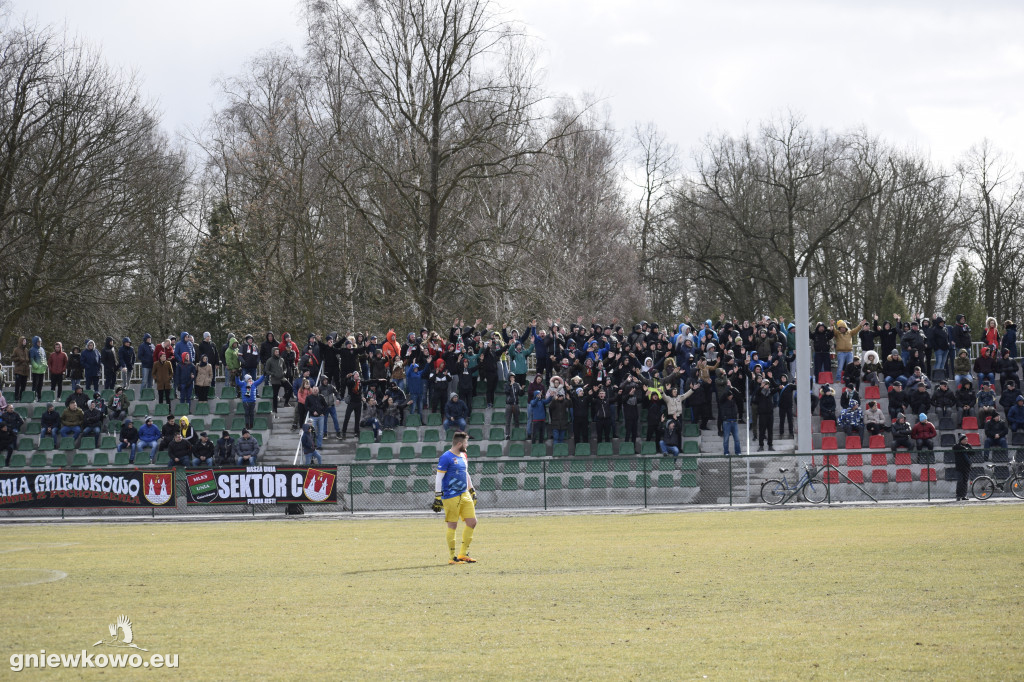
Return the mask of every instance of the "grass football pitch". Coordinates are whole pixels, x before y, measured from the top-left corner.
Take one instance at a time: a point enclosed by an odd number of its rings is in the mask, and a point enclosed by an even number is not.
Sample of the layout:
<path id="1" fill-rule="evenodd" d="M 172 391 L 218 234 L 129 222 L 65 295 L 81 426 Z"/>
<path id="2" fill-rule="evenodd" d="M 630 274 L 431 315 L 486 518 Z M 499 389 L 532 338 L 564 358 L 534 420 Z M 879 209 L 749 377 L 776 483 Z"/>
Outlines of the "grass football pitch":
<path id="1" fill-rule="evenodd" d="M 34 525 L 0 525 L 0 640 L 5 651 L 1 677 L 140 679 L 548 679 L 1021 679 L 1024 675 L 1024 552 L 1020 549 L 1024 505 L 975 503 L 965 506 L 509 517 L 481 516 L 471 550 L 478 564 L 448 566 L 440 518 Z M 15 653 L 105 651 L 94 642 L 112 639 L 107 628 L 122 613 L 132 618 L 135 642 L 153 652 L 180 656 L 175 670 L 56 670 L 10 673 L 8 657 Z"/>

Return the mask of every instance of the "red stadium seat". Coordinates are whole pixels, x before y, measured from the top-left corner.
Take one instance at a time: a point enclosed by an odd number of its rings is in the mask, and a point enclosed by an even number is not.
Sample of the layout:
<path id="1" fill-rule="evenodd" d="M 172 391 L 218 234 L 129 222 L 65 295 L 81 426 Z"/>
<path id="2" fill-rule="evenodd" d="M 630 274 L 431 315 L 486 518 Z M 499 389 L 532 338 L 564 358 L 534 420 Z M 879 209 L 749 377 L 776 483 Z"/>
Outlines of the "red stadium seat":
<path id="1" fill-rule="evenodd" d="M 897 469 L 895 476 L 895 482 L 899 483 L 904 482 L 912 482 L 913 478 L 912 473 L 910 469 L 902 468 L 904 469 Z"/>
<path id="2" fill-rule="evenodd" d="M 861 449 L 862 445 L 860 437 L 855 435 L 848 435 L 846 438 L 844 448 L 847 449 Z"/>
<path id="3" fill-rule="evenodd" d="M 963 417 L 961 428 L 964 430 L 978 430 L 978 422 L 976 417 L 971 416 Z"/>
<path id="4" fill-rule="evenodd" d="M 833 383 L 833 374 L 830 372 L 821 372 L 818 376 L 818 384 L 829 384 Z"/>
<path id="5" fill-rule="evenodd" d="M 871 466 L 886 466 L 888 462 L 887 461 L 887 453 L 872 453 L 871 458 Z"/>
<path id="6" fill-rule="evenodd" d="M 896 452 L 894 455 L 894 464 L 898 466 L 908 466 L 912 464 L 910 452 Z"/>
<path id="7" fill-rule="evenodd" d="M 871 471 L 871 483 L 889 483 L 888 471 L 884 469 L 876 469 Z"/>
<path id="8" fill-rule="evenodd" d="M 931 468 L 926 468 L 921 471 L 920 480 L 923 482 L 936 482 L 936 473 L 935 469 Z"/>
<path id="9" fill-rule="evenodd" d="M 837 484 L 840 480 L 839 476 L 839 472 L 834 470 L 826 470 L 823 475 L 823 481 L 827 484 Z"/>
<path id="10" fill-rule="evenodd" d="M 820 430 L 821 434 L 833 434 L 837 432 L 836 428 L 836 424 L 834 420 L 822 420 Z"/>
<path id="11" fill-rule="evenodd" d="M 973 447 L 981 447 L 981 442 L 980 435 L 976 432 L 970 432 L 966 434 L 968 443 Z"/>
<path id="12" fill-rule="evenodd" d="M 863 456 L 860 454 L 851 454 L 847 456 L 846 467 L 858 467 L 863 466 Z"/>
<path id="13" fill-rule="evenodd" d="M 824 455 L 824 464 L 831 466 L 839 466 L 839 455 Z"/>
<path id="14" fill-rule="evenodd" d="M 885 449 L 885 436 L 880 434 L 870 436 L 869 441 L 869 449 Z"/>
<path id="15" fill-rule="evenodd" d="M 826 436 L 822 438 L 821 449 L 824 450 L 838 450 L 838 443 L 836 437 Z"/>
<path id="16" fill-rule="evenodd" d="M 847 471 L 847 476 L 851 482 L 859 484 L 864 484 L 863 471 L 857 469 Z"/>
<path id="17" fill-rule="evenodd" d="M 880 392 L 878 386 L 866 386 L 864 396 L 865 400 L 876 400 L 880 399 Z"/>

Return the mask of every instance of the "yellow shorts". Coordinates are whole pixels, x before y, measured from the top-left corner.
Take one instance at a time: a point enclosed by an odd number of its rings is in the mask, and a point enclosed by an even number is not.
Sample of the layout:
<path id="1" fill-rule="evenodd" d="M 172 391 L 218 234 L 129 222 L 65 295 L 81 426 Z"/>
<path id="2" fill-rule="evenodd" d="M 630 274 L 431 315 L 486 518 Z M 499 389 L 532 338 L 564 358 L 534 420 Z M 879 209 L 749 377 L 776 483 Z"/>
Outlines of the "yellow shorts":
<path id="1" fill-rule="evenodd" d="M 450 523 L 457 522 L 461 519 L 475 518 L 475 505 L 469 492 L 464 492 L 460 496 L 444 499 L 443 503 L 445 514 L 445 521 Z"/>

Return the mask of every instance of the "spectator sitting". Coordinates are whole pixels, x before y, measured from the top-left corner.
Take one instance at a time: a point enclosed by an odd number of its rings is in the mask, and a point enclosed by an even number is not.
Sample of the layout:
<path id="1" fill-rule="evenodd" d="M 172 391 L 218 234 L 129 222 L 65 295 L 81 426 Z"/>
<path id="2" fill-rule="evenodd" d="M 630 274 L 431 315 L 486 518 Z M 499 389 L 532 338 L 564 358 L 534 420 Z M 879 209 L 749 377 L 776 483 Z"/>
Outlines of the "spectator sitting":
<path id="1" fill-rule="evenodd" d="M 147 417 L 144 424 L 139 430 L 139 448 L 149 448 L 150 454 L 150 464 L 154 463 L 158 447 L 160 443 L 161 433 L 159 428 L 154 425 L 152 417 Z"/>
<path id="2" fill-rule="evenodd" d="M 1010 408 L 1016 404 L 1018 396 L 1022 395 L 1015 382 L 1011 380 L 1012 381 L 1007 382 L 999 399 L 999 403 L 1003 410 L 1004 414 L 1008 414 Z"/>
<path id="3" fill-rule="evenodd" d="M 836 401 L 831 386 L 825 385 L 820 389 L 819 396 L 819 414 L 822 420 L 830 420 L 835 421 L 836 417 Z"/>
<path id="4" fill-rule="evenodd" d="M 453 429 L 460 431 L 465 431 L 467 426 L 468 412 L 466 402 L 459 400 L 458 394 L 454 392 L 450 394 L 450 398 L 445 407 L 443 427 L 446 431 Z"/>
<path id="5" fill-rule="evenodd" d="M 665 423 L 664 430 L 661 436 L 659 443 L 660 450 L 663 455 L 671 455 L 674 457 L 678 457 L 681 445 L 681 438 L 676 419 L 670 418 Z"/>
<path id="6" fill-rule="evenodd" d="M 855 432 L 863 441 L 864 433 L 864 426 L 863 413 L 859 406 L 859 400 L 851 399 L 847 408 L 842 411 L 837 425 L 848 435 L 853 435 Z"/>
<path id="7" fill-rule="evenodd" d="M 215 461 L 218 466 L 230 466 L 235 464 L 235 458 L 234 449 L 235 441 L 227 430 L 224 430 L 216 443 Z"/>
<path id="8" fill-rule="evenodd" d="M 884 381 L 884 373 L 882 364 L 879 361 L 878 355 L 873 351 L 869 351 L 864 354 L 863 369 L 863 378 L 865 382 L 873 386 L 878 386 L 880 379 Z"/>
<path id="9" fill-rule="evenodd" d="M 948 382 L 943 379 L 935 390 L 931 397 L 931 405 L 938 409 L 943 417 L 947 416 L 948 412 L 956 407 L 957 403 L 957 397 L 955 393 L 949 389 Z"/>
<path id="10" fill-rule="evenodd" d="M 124 449 L 129 449 L 129 463 L 133 465 L 138 451 L 138 444 L 140 437 L 140 433 L 134 426 L 132 418 L 128 418 L 123 423 L 119 435 L 118 443 L 116 451 L 120 452 Z"/>
<path id="11" fill-rule="evenodd" d="M 894 382 L 899 381 L 906 384 L 907 379 L 906 375 L 907 371 L 905 365 L 902 361 L 898 352 L 893 350 L 883 364 L 885 379 L 885 383 L 887 387 L 891 386 Z"/>
<path id="12" fill-rule="evenodd" d="M 1024 395 L 1018 395 L 1016 399 L 1016 404 L 1010 408 L 1007 416 L 1008 426 L 1011 431 L 1016 432 L 1024 429 Z"/>
<path id="13" fill-rule="evenodd" d="M 974 408 L 976 404 L 976 394 L 973 389 L 971 381 L 965 380 L 958 388 L 955 395 L 956 399 L 956 404 L 960 412 L 961 418 L 965 416 L 970 416 L 974 414 Z"/>
<path id="14" fill-rule="evenodd" d="M 859 391 L 862 375 L 862 368 L 860 356 L 854 356 L 853 361 L 845 365 L 842 374 L 842 382 L 848 386 L 852 385 Z"/>
<path id="15" fill-rule="evenodd" d="M 123 420 L 129 415 L 130 403 L 124 395 L 124 389 L 121 385 L 114 389 L 114 394 L 108 407 L 108 415 L 109 419 L 118 420 Z"/>
<path id="16" fill-rule="evenodd" d="M 892 447 L 894 454 L 898 448 L 913 449 L 911 442 L 912 430 L 910 425 L 906 420 L 905 415 L 901 412 L 897 417 L 891 428 L 893 440 Z"/>
<path id="17" fill-rule="evenodd" d="M 93 435 L 95 439 L 95 448 L 99 448 L 100 439 L 104 418 L 102 412 L 96 406 L 96 400 L 89 401 L 88 406 L 83 415 L 83 425 L 81 435 L 81 439 L 89 435 Z"/>
<path id="18" fill-rule="evenodd" d="M 169 450 L 170 445 L 174 440 L 175 435 L 180 432 L 177 423 L 173 414 L 169 414 L 166 419 L 166 422 L 161 429 L 161 439 L 158 448 L 160 450 Z"/>
<path id="19" fill-rule="evenodd" d="M 360 426 L 371 428 L 374 434 L 375 442 L 379 443 L 383 430 L 378 417 L 379 413 L 378 405 L 374 391 L 370 389 L 362 404 L 362 410 Z"/>
<path id="20" fill-rule="evenodd" d="M 5 451 L 5 466 L 9 467 L 10 463 L 17 441 L 16 435 L 10 430 L 6 422 L 0 421 L 0 450 Z"/>
<path id="21" fill-rule="evenodd" d="M 840 407 L 845 410 L 849 405 L 851 401 L 861 402 L 861 398 L 857 389 L 853 384 L 846 384 L 840 396 Z"/>
<path id="22" fill-rule="evenodd" d="M 52 437 L 55 450 L 58 445 L 58 440 L 62 424 L 60 415 L 54 408 L 54 404 L 51 402 L 47 404 L 47 408 L 40 419 L 41 432 L 40 433 L 40 446 L 44 437 L 48 436 Z"/>
<path id="23" fill-rule="evenodd" d="M 193 453 L 192 465 L 196 467 L 213 467 L 214 465 L 216 451 L 215 444 L 209 439 L 207 431 L 200 432 L 200 438 L 193 449 Z"/>
<path id="24" fill-rule="evenodd" d="M 76 444 L 82 432 L 84 424 L 84 412 L 78 406 L 77 401 L 71 401 L 61 416 L 61 424 L 60 437 L 74 437 Z"/>
<path id="25" fill-rule="evenodd" d="M 958 352 L 953 364 L 954 368 L 954 375 L 955 381 L 958 385 L 965 381 L 973 381 L 973 377 L 971 373 L 972 368 L 967 349 L 962 347 Z"/>
<path id="26" fill-rule="evenodd" d="M 24 419 L 21 416 L 15 409 L 13 405 L 8 404 L 5 409 L 2 415 L 2 420 L 8 427 L 8 428 L 16 437 L 19 433 L 24 423 Z"/>
<path id="27" fill-rule="evenodd" d="M 928 412 L 931 406 L 931 397 L 928 392 L 927 388 L 923 382 L 917 382 L 916 389 L 910 392 L 906 399 L 912 411 L 916 413 Z"/>
<path id="28" fill-rule="evenodd" d="M 992 384 L 988 380 L 982 381 L 981 389 L 977 396 L 978 418 L 979 423 L 984 424 L 986 419 L 996 413 L 996 398 Z"/>
<path id="29" fill-rule="evenodd" d="M 914 392 L 918 384 L 923 384 L 926 390 L 930 391 L 932 388 L 931 380 L 924 374 L 920 366 L 915 366 L 913 372 L 904 383 L 907 390 L 912 393 Z"/>
<path id="30" fill-rule="evenodd" d="M 995 381 L 995 364 L 990 355 L 990 351 L 988 347 L 982 347 L 979 357 L 975 361 L 973 367 L 974 371 L 978 376 L 979 380 L 984 381 L 984 380 Z"/>
<path id="31" fill-rule="evenodd" d="M 169 458 L 169 463 L 171 467 L 187 467 L 191 461 L 191 453 L 192 449 L 190 443 L 182 438 L 182 433 L 179 431 L 174 434 L 174 437 L 168 448 Z"/>
<path id="32" fill-rule="evenodd" d="M 885 431 L 888 427 L 888 421 L 885 415 L 879 406 L 878 401 L 868 401 L 864 414 L 864 421 L 865 427 L 869 434 L 876 435 Z"/>
<path id="33" fill-rule="evenodd" d="M 916 442 L 918 452 L 925 450 L 934 451 L 934 439 L 937 434 L 935 427 L 927 418 L 926 414 L 922 413 L 918 415 L 918 421 L 912 429 L 911 436 Z"/>
<path id="34" fill-rule="evenodd" d="M 241 466 L 253 466 L 257 464 L 260 447 L 259 444 L 251 435 L 248 429 L 243 429 L 241 437 L 234 445 L 234 453 L 236 457 L 236 465 Z M 304 427 L 309 425 L 304 423 Z"/>
<path id="35" fill-rule="evenodd" d="M 984 429 L 986 437 L 984 445 L 984 455 L 986 460 L 989 460 L 989 449 L 993 447 L 997 447 L 1005 450 L 1007 443 L 1007 438 L 1008 430 L 1006 422 L 1003 421 L 997 411 L 987 422 Z"/>

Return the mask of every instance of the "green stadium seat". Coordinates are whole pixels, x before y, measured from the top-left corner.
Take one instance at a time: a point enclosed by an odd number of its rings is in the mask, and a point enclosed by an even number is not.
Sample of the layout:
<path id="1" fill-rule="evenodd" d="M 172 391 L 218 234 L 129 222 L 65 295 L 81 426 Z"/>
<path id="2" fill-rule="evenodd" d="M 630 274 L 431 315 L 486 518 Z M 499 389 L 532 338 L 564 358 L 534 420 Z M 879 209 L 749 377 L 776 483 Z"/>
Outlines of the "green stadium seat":
<path id="1" fill-rule="evenodd" d="M 263 445 L 263 435 L 260 433 L 253 433 L 252 436 L 262 448 Z M 240 434 L 237 436 L 240 437 Z"/>
<path id="2" fill-rule="evenodd" d="M 394 476 L 399 477 L 409 477 L 411 474 L 411 465 L 406 463 L 402 463 L 394 465 Z"/>
<path id="3" fill-rule="evenodd" d="M 104 452 L 96 453 L 93 459 L 93 466 L 99 467 L 106 466 L 110 465 L 108 453 Z M 144 456 L 148 462 L 148 454 L 144 455 Z M 140 452 L 140 458 L 144 457 Z"/>
<path id="4" fill-rule="evenodd" d="M 609 442 L 601 442 L 597 444 L 597 449 L 596 454 L 599 456 L 609 456 L 614 455 L 613 444 Z"/>
<path id="5" fill-rule="evenodd" d="M 683 434 L 682 434 L 684 438 L 696 438 L 700 437 L 700 429 L 698 425 L 693 423 L 684 425 Z"/>
<path id="6" fill-rule="evenodd" d="M 628 459 L 616 459 L 613 463 L 613 470 L 617 472 L 629 472 L 633 471 L 634 460 Z"/>
<path id="7" fill-rule="evenodd" d="M 42 416 L 46 410 L 46 405 L 37 405 L 30 408 L 31 420 L 40 420 Z M 57 410 L 56 406 L 54 410 Z"/>
<path id="8" fill-rule="evenodd" d="M 619 455 L 632 455 L 637 454 L 636 449 L 635 443 L 632 441 L 621 441 L 619 445 Z"/>
<path id="9" fill-rule="evenodd" d="M 236 416 L 231 420 L 230 425 L 230 430 L 240 432 L 245 428 L 245 420 L 244 416 Z"/>
<path id="10" fill-rule="evenodd" d="M 165 467 L 169 465 L 170 461 L 169 454 L 165 451 L 161 451 L 163 452 L 158 452 L 154 463 L 158 466 L 163 466 Z"/>
<path id="11" fill-rule="evenodd" d="M 580 460 L 570 460 L 570 473 L 584 473 L 587 469 L 587 462 Z"/>
<path id="12" fill-rule="evenodd" d="M 382 494 L 386 492 L 385 482 L 381 480 L 372 480 L 370 482 L 368 492 L 371 494 Z"/>
<path id="13" fill-rule="evenodd" d="M 107 450 L 112 450 L 116 449 L 118 443 L 115 437 L 111 435 L 112 436 L 105 436 L 101 437 L 100 445 L 100 449 Z M 201 429 L 196 429 L 197 433 Z"/>
<path id="14" fill-rule="evenodd" d="M 590 456 L 591 452 L 590 444 L 585 442 L 581 442 L 576 444 L 574 454 L 576 456 Z"/>
<path id="15" fill-rule="evenodd" d="M 30 407 L 21 405 L 15 407 L 15 412 L 21 416 L 24 420 L 28 420 L 30 417 Z M 27 400 L 26 399 L 23 394 L 23 400 Z M 26 390 L 26 395 L 28 392 Z"/>
<path id="16" fill-rule="evenodd" d="M 208 416 L 210 413 L 210 407 L 208 402 L 203 401 L 199 401 L 195 406 L 192 412 L 193 415 L 198 416 Z"/>
<path id="17" fill-rule="evenodd" d="M 26 464 L 26 456 L 21 453 L 14 453 L 11 457 L 9 467 L 13 469 L 16 468 L 18 469 L 25 468 Z"/>
<path id="18" fill-rule="evenodd" d="M 260 431 L 265 431 L 270 429 L 268 421 L 266 417 L 254 417 L 254 423 L 253 430 Z"/>
<path id="19" fill-rule="evenodd" d="M 591 470 L 594 472 L 605 472 L 609 471 L 610 460 L 604 459 L 595 459 L 593 463 Z"/>
<path id="20" fill-rule="evenodd" d="M 354 480 L 349 482 L 349 495 L 359 495 L 363 494 L 363 481 Z"/>
<path id="21" fill-rule="evenodd" d="M 525 473 L 530 474 L 538 474 L 543 473 L 544 462 L 540 461 L 529 461 L 525 463 Z"/>
<path id="22" fill-rule="evenodd" d="M 416 459 L 416 454 L 415 449 L 411 446 L 402 446 L 399 451 L 398 459 Z"/>
<path id="23" fill-rule="evenodd" d="M 256 407 L 255 414 L 260 415 L 267 415 L 272 414 L 272 401 L 258 401 Z"/>
<path id="24" fill-rule="evenodd" d="M 407 485 L 406 481 L 402 479 L 395 479 L 391 481 L 390 492 L 398 494 L 404 494 L 408 492 Z"/>
<path id="25" fill-rule="evenodd" d="M 373 464 L 371 470 L 373 476 L 382 478 L 390 476 L 390 469 L 389 465 L 385 464 Z"/>
<path id="26" fill-rule="evenodd" d="M 226 385 L 221 388 L 219 395 L 221 400 L 232 400 L 237 398 L 238 394 L 237 388 L 230 385 Z"/>
<path id="27" fill-rule="evenodd" d="M 397 443 L 397 438 L 396 433 L 392 430 L 385 430 L 381 436 L 381 443 Z"/>
<path id="28" fill-rule="evenodd" d="M 473 425 L 483 425 L 485 422 L 483 413 L 480 411 L 475 411 L 470 414 L 468 424 Z"/>
<path id="29" fill-rule="evenodd" d="M 536 443 L 531 445 L 530 454 L 531 457 L 546 457 L 547 453 L 546 445 L 542 443 Z"/>
<path id="30" fill-rule="evenodd" d="M 557 457 L 563 457 L 568 456 L 568 444 L 563 442 L 564 443 L 557 443 L 553 444 L 552 452 L 552 456 Z"/>
<path id="31" fill-rule="evenodd" d="M 415 493 L 425 493 L 432 492 L 432 486 L 426 479 L 419 478 L 415 480 L 414 479 L 412 491 Z"/>
<path id="32" fill-rule="evenodd" d="M 439 459 L 438 448 L 434 445 L 423 445 L 420 450 L 420 458 L 434 460 L 435 462 Z"/>
<path id="33" fill-rule="evenodd" d="M 562 481 L 561 477 L 557 476 L 550 476 L 545 479 L 545 488 L 548 490 L 558 490 L 562 489 Z"/>
<path id="34" fill-rule="evenodd" d="M 491 415 L 490 423 L 494 425 L 504 425 L 505 421 L 505 410 L 494 410 Z"/>
<path id="35" fill-rule="evenodd" d="M 504 429 L 495 427 L 489 430 L 489 441 L 504 441 Z"/>
<path id="36" fill-rule="evenodd" d="M 684 471 L 698 471 L 698 458 L 694 457 L 680 457 L 680 469 Z"/>
<path id="37" fill-rule="evenodd" d="M 31 451 L 36 449 L 36 443 L 32 438 L 24 437 L 18 438 L 18 450 L 24 452 Z M 39 449 L 42 450 L 52 445 L 52 437 L 45 437 L 40 444 Z"/>
<path id="38" fill-rule="evenodd" d="M 495 491 L 496 487 L 496 483 L 494 478 L 485 477 L 480 479 L 479 485 L 477 487 L 478 491 L 488 492 Z"/>
<path id="39" fill-rule="evenodd" d="M 423 440 L 425 442 L 431 443 L 435 443 L 441 440 L 440 433 L 438 429 L 429 429 L 429 428 L 425 430 Z"/>
<path id="40" fill-rule="evenodd" d="M 619 474 L 614 476 L 612 486 L 612 488 L 618 489 L 622 489 L 631 487 L 629 477 L 624 474 Z"/>
<path id="41" fill-rule="evenodd" d="M 70 466 L 75 467 L 80 467 L 89 466 L 90 463 L 88 455 L 85 453 L 76 453 L 71 461 Z"/>
<path id="42" fill-rule="evenodd" d="M 106 402 L 109 403 L 114 394 L 114 389 L 103 389 L 101 392 L 102 399 Z"/>
<path id="43" fill-rule="evenodd" d="M 410 443 L 410 444 L 418 442 L 418 436 L 417 431 L 413 428 L 406 428 L 403 432 L 401 442 L 404 443 Z"/>
<path id="44" fill-rule="evenodd" d="M 422 426 L 422 420 L 419 414 L 414 413 L 406 416 L 405 422 L 405 426 L 411 428 L 416 428 Z"/>
<path id="45" fill-rule="evenodd" d="M 52 456 L 51 466 L 63 468 L 68 466 L 68 457 L 66 453 L 62 452 L 57 452 Z"/>
<path id="46" fill-rule="evenodd" d="M 368 476 L 367 465 L 351 465 L 349 471 L 350 469 L 350 478 L 364 478 Z"/>
<path id="47" fill-rule="evenodd" d="M 132 415 L 135 419 L 144 418 L 149 415 L 149 409 L 148 405 L 141 403 L 136 403 L 133 408 Z"/>
<path id="48" fill-rule="evenodd" d="M 421 477 L 433 477 L 435 473 L 434 465 L 422 463 L 416 465 L 415 471 L 415 475 Z"/>
<path id="49" fill-rule="evenodd" d="M 141 400 L 145 402 L 151 402 L 156 400 L 156 393 L 155 389 L 150 388 L 146 388 L 141 390 Z"/>
<path id="50" fill-rule="evenodd" d="M 379 447 L 376 454 L 376 459 L 381 460 L 388 460 L 394 457 L 393 449 L 390 447 Z"/>
<path id="51" fill-rule="evenodd" d="M 500 444 L 492 443 L 488 445 L 485 456 L 489 458 L 499 458 L 503 456 L 502 447 Z"/>
<path id="52" fill-rule="evenodd" d="M 40 394 L 40 402 L 44 403 L 55 402 L 56 400 L 56 396 L 55 391 L 51 390 L 43 390 Z"/>
<path id="53" fill-rule="evenodd" d="M 507 476 L 502 478 L 501 485 L 501 491 L 515 491 L 519 489 L 518 483 L 518 479 L 513 476 Z"/>
<path id="54" fill-rule="evenodd" d="M 635 487 L 640 488 L 649 488 L 653 487 L 653 480 L 650 475 L 642 474 L 637 476 L 635 480 Z"/>
<path id="55" fill-rule="evenodd" d="M 359 434 L 359 444 L 370 444 L 374 442 L 374 435 L 372 431 L 368 429 L 362 429 Z"/>
<path id="56" fill-rule="evenodd" d="M 160 403 L 155 405 L 152 413 L 154 416 L 165 417 L 170 413 L 169 405 L 166 403 Z"/>
<path id="57" fill-rule="evenodd" d="M 32 421 L 25 424 L 24 425 L 21 432 L 22 434 L 34 436 L 41 434 L 41 424 L 37 421 Z"/>
<path id="58" fill-rule="evenodd" d="M 666 457 L 655 460 L 657 464 L 656 468 L 660 471 L 675 471 L 678 463 L 674 458 Z"/>
<path id="59" fill-rule="evenodd" d="M 75 439 L 72 437 L 61 437 L 59 443 L 59 449 L 63 451 L 71 451 L 75 450 Z M 91 434 L 87 439 L 93 440 L 94 438 Z"/>
<path id="60" fill-rule="evenodd" d="M 438 427 L 442 425 L 442 419 L 441 414 L 431 413 L 427 415 L 426 425 L 431 426 Z"/>
<path id="61" fill-rule="evenodd" d="M 697 487 L 697 482 L 696 475 L 688 473 L 682 473 L 680 480 L 680 485 L 683 487 Z"/>
<path id="62" fill-rule="evenodd" d="M 471 444 L 467 446 L 467 457 L 470 459 L 478 459 L 481 455 L 480 444 Z"/>
<path id="63" fill-rule="evenodd" d="M 700 447 L 698 441 L 686 441 L 683 443 L 683 447 L 681 451 L 684 454 L 700 454 Z"/>
<path id="64" fill-rule="evenodd" d="M 477 396 L 472 399 L 472 408 L 476 410 L 481 410 L 486 408 L 486 396 Z"/>
<path id="65" fill-rule="evenodd" d="M 498 474 L 498 462 L 484 462 L 481 464 L 482 468 L 481 473 L 485 475 L 494 475 Z"/>
<path id="66" fill-rule="evenodd" d="M 128 466 L 129 464 L 130 454 L 127 452 L 117 452 L 114 456 L 114 466 Z M 149 456 L 148 453 L 144 454 L 140 453 L 136 459 L 136 464 L 148 464 L 149 460 Z"/>
<path id="67" fill-rule="evenodd" d="M 509 451 L 508 456 L 511 458 L 521 458 L 525 457 L 525 448 L 524 444 L 520 443 L 511 443 L 509 447 Z"/>
<path id="68" fill-rule="evenodd" d="M 657 481 L 657 487 L 662 488 L 668 488 L 675 487 L 675 482 L 672 474 L 659 474 Z"/>
<path id="69" fill-rule="evenodd" d="M 215 406 L 214 410 L 214 414 L 218 416 L 223 416 L 225 417 L 231 414 L 230 404 L 226 402 L 218 402 Z"/>
<path id="70" fill-rule="evenodd" d="M 550 474 L 560 474 L 566 472 L 566 462 L 558 460 L 554 461 L 547 462 L 547 472 Z"/>
<path id="71" fill-rule="evenodd" d="M 468 428 L 468 433 L 470 440 L 478 442 L 484 440 L 483 435 L 483 430 L 479 428 Z"/>
<path id="72" fill-rule="evenodd" d="M 568 482 L 567 489 L 574 490 L 581 490 L 585 488 L 585 484 L 583 476 L 570 476 Z"/>
<path id="73" fill-rule="evenodd" d="M 526 477 L 524 480 L 523 489 L 529 491 L 536 491 L 541 489 L 541 485 L 539 477 Z"/>
<path id="74" fill-rule="evenodd" d="M 646 455 L 653 455 L 658 454 L 657 445 L 656 443 L 646 441 L 642 443 L 640 453 Z"/>
<path id="75" fill-rule="evenodd" d="M 527 436 L 525 427 L 512 428 L 511 437 L 512 440 L 527 440 Z"/>
<path id="76" fill-rule="evenodd" d="M 214 417 L 210 422 L 210 430 L 219 434 L 222 431 L 226 430 L 226 424 L 225 419 L 218 417 Z"/>

